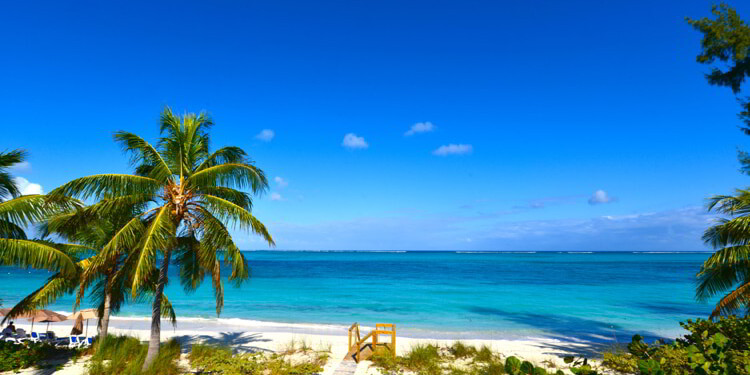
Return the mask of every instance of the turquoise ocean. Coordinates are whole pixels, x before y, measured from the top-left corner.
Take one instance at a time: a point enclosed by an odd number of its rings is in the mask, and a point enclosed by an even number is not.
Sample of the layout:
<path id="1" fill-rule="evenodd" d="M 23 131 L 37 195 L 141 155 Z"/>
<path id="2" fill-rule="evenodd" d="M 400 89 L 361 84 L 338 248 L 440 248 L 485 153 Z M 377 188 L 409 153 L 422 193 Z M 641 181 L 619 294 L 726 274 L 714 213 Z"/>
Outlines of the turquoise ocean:
<path id="1" fill-rule="evenodd" d="M 699 303 L 694 300 L 695 274 L 709 253 L 587 252 L 443 252 L 250 251 L 245 254 L 252 268 L 252 278 L 239 289 L 225 284 L 225 305 L 220 318 L 216 316 L 214 298 L 209 278 L 195 293 L 185 293 L 179 284 L 177 267 L 170 267 L 171 282 L 165 290 L 180 318 L 218 319 L 345 326 L 356 321 L 369 326 L 377 322 L 397 323 L 400 334 L 421 337 L 519 339 L 527 337 L 570 338 L 595 341 L 628 341 L 635 332 L 649 338 L 673 338 L 682 332 L 677 322 L 708 315 L 712 307 L 710 303 Z M 51 272 L 0 266 L 0 297 L 7 308 L 40 286 Z M 147 317 L 150 309 L 147 304 L 126 305 L 118 317 Z M 60 311 L 72 311 L 73 298 L 66 296 L 48 308 Z"/>

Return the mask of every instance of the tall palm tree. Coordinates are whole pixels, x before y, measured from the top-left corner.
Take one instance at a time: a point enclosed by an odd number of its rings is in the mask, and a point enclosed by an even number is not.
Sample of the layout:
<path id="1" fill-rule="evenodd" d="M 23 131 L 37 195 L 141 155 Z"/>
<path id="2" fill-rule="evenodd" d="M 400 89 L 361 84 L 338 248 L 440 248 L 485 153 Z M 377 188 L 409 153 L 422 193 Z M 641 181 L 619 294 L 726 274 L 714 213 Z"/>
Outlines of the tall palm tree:
<path id="1" fill-rule="evenodd" d="M 76 267 L 71 257 L 62 248 L 53 246 L 49 242 L 31 240 L 27 238 L 24 228 L 36 222 L 42 221 L 45 216 L 64 211 L 78 205 L 76 201 L 61 197 L 52 200 L 40 194 L 21 195 L 10 174 L 8 169 L 13 166 L 24 161 L 27 155 L 22 149 L 6 152 L 0 152 L 0 264 L 13 265 L 59 271 L 68 276 L 75 275 Z"/>
<path id="2" fill-rule="evenodd" d="M 160 258 L 152 308 L 151 334 L 147 356 L 143 368 L 147 369 L 158 353 L 160 341 L 160 315 L 164 288 L 168 281 L 168 268 L 173 255 L 180 269 L 180 279 L 185 288 L 196 288 L 207 275 L 211 276 L 216 299 L 217 315 L 223 307 L 223 290 L 219 252 L 231 267 L 230 281 L 237 285 L 249 278 L 249 268 L 244 256 L 234 242 L 228 227 L 233 227 L 260 235 L 273 247 L 274 241 L 264 225 L 251 214 L 252 198 L 243 189 L 259 194 L 267 189 L 268 183 L 264 173 L 249 160 L 245 152 L 237 147 L 223 147 L 213 152 L 209 150 L 210 137 L 208 132 L 213 123 L 205 113 L 180 116 L 165 107 L 160 118 L 160 137 L 155 146 L 133 133 L 119 131 L 113 137 L 131 155 L 135 170 L 135 174 L 101 174 L 76 179 L 54 190 L 50 195 L 99 200 L 90 211 L 103 214 L 129 206 L 146 204 L 149 208 L 126 223 L 102 250 L 102 259 L 119 248 L 135 249 L 139 254 L 134 264 L 132 291 L 134 296 L 147 283 Z"/>
<path id="3" fill-rule="evenodd" d="M 725 215 L 717 224 L 706 230 L 703 236 L 704 242 L 717 250 L 704 262 L 698 274 L 698 281 L 696 291 L 696 298 L 705 302 L 718 294 L 727 292 L 718 302 L 711 314 L 712 318 L 724 314 L 735 313 L 744 309 L 746 316 L 750 311 L 750 190 L 737 190 L 734 196 L 717 196 L 710 198 L 708 206 L 709 210 Z"/>

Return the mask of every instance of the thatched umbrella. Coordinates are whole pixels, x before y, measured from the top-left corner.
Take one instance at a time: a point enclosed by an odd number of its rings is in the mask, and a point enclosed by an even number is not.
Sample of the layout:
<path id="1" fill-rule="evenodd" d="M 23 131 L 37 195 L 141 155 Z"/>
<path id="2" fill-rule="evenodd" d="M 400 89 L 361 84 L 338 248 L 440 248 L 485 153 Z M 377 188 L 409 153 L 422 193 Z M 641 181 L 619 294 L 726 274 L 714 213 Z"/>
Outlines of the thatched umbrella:
<path id="1" fill-rule="evenodd" d="M 85 309 L 74 313 L 68 316 L 67 319 L 76 319 L 76 327 L 81 320 L 81 329 L 82 327 L 82 320 L 86 320 L 86 335 L 87 337 L 88 325 L 88 319 L 98 319 L 98 311 L 95 309 Z"/>
<path id="2" fill-rule="evenodd" d="M 33 326 L 35 322 L 47 322 L 47 330 L 48 330 L 50 322 L 59 322 L 67 320 L 67 317 L 63 315 L 50 310 L 35 310 L 35 311 L 28 313 L 16 316 L 28 319 L 32 322 L 31 330 L 33 333 Z"/>
<path id="3" fill-rule="evenodd" d="M 6 316 L 11 310 L 11 308 L 0 308 L 0 316 Z"/>

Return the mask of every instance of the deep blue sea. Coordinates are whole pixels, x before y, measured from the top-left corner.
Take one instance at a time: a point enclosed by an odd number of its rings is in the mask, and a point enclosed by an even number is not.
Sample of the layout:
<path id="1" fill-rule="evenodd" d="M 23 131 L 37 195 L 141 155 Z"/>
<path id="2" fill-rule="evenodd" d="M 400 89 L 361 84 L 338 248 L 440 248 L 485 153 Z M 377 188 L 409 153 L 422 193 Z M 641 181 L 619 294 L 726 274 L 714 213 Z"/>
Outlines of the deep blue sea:
<path id="1" fill-rule="evenodd" d="M 572 337 L 589 340 L 626 341 L 636 332 L 648 337 L 674 337 L 682 332 L 677 322 L 691 318 L 706 317 L 712 306 L 694 301 L 695 274 L 709 253 L 520 252 L 516 253 L 426 252 L 308 252 L 254 251 L 245 253 L 252 268 L 252 279 L 238 290 L 225 283 L 225 305 L 221 317 L 273 322 L 348 325 L 356 321 L 370 326 L 377 322 L 397 323 L 401 332 L 414 335 L 439 333 L 468 338 Z M 185 294 L 178 281 L 176 266 L 170 268 L 171 282 L 166 291 L 179 317 L 216 318 L 214 298 L 209 278 L 195 293 Z M 40 286 L 50 274 L 44 271 L 2 267 L 0 271 L 0 296 L 6 308 Z M 128 305 L 119 316 L 148 316 L 149 305 Z M 65 297 L 49 308 L 71 312 L 73 298 Z"/>

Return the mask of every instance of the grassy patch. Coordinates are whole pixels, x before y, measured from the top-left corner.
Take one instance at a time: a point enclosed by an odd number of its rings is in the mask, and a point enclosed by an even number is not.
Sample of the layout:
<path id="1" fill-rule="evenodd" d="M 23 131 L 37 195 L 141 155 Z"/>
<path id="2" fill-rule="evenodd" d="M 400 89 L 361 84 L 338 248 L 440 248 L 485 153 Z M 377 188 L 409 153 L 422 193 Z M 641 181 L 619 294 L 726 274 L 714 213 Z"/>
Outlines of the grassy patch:
<path id="1" fill-rule="evenodd" d="M 309 345 L 296 345 L 292 347 L 288 345 L 282 353 L 252 353 L 236 354 L 228 347 L 209 345 L 195 344 L 188 356 L 191 365 L 200 371 L 224 374 L 249 375 L 310 375 L 321 372 L 330 355 L 327 351 L 314 351 Z"/>
<path id="2" fill-rule="evenodd" d="M 389 350 L 378 350 L 371 358 L 373 365 L 379 369 L 383 374 L 402 374 L 407 372 L 419 375 L 545 375 L 549 374 L 545 367 L 535 365 L 512 356 L 503 361 L 501 355 L 492 351 L 487 345 L 478 348 L 456 341 L 451 346 L 442 348 L 437 345 L 429 344 L 416 345 L 408 352 L 402 356 L 394 357 Z"/>
<path id="3" fill-rule="evenodd" d="M 122 374 L 127 375 L 145 374 L 150 375 L 170 375 L 182 373 L 177 364 L 180 353 L 180 345 L 178 341 L 173 339 L 162 345 L 158 356 L 146 373 L 140 372 L 147 353 L 147 344 L 143 344 L 137 338 L 126 336 L 108 336 L 102 346 L 94 345 L 89 349 L 93 354 L 87 370 L 88 375 Z"/>

